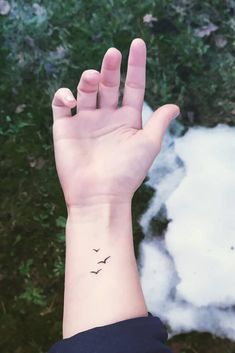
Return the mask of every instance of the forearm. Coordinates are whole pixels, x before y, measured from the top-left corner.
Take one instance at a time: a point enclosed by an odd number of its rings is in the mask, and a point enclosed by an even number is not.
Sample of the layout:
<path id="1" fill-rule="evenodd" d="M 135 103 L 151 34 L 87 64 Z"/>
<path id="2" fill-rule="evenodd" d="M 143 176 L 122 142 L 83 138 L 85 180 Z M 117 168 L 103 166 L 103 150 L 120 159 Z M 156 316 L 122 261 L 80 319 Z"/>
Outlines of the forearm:
<path id="1" fill-rule="evenodd" d="M 65 274 L 64 311 L 63 326 L 63 337 L 65 338 L 94 327 L 105 325 L 130 318 L 147 316 L 147 310 L 141 286 L 134 252 L 132 228 L 131 201 L 121 203 L 111 202 L 87 206 L 75 207 L 68 209 L 68 218 L 66 228 L 66 251 Z M 105 263 L 97 263 L 103 261 L 106 259 Z M 99 270 L 98 274 L 93 273 Z"/>

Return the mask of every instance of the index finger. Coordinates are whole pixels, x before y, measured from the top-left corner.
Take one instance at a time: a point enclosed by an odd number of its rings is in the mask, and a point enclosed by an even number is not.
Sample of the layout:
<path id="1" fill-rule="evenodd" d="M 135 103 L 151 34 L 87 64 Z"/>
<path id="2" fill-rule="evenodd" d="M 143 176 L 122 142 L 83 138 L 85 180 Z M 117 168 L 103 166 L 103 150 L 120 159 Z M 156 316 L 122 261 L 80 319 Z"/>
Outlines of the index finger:
<path id="1" fill-rule="evenodd" d="M 146 46 L 144 40 L 137 38 L 132 41 L 130 48 L 128 60 L 128 65 L 126 78 L 124 91 L 123 102 L 123 106 L 130 106 L 137 109 L 137 110 L 142 111 L 143 102 L 144 98 L 145 90 L 146 68 Z"/>

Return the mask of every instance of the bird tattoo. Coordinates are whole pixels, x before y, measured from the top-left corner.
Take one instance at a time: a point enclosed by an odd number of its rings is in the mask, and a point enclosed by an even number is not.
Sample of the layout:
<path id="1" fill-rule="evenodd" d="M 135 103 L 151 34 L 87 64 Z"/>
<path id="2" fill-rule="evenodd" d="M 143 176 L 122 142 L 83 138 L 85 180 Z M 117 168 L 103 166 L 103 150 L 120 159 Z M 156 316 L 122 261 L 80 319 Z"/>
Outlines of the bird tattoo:
<path id="1" fill-rule="evenodd" d="M 90 273 L 98 274 L 102 269 L 97 270 L 99 271 L 90 271 Z"/>
<path id="2" fill-rule="evenodd" d="M 96 264 L 104 263 L 104 265 L 109 257 L 110 259 L 110 256 L 108 256 L 108 257 L 103 260 L 104 261 L 100 261 Z"/>
<path id="3" fill-rule="evenodd" d="M 92 249 L 96 252 L 97 252 L 101 249 Z"/>

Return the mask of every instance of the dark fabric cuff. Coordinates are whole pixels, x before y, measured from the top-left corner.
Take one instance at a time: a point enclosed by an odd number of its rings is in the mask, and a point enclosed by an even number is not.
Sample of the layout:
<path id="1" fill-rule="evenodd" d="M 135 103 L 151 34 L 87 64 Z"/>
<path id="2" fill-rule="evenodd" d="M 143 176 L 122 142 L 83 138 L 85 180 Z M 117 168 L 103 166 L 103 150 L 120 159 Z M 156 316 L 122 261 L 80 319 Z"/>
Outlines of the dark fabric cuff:
<path id="1" fill-rule="evenodd" d="M 167 332 L 161 320 L 157 317 L 148 312 L 148 316 L 129 319 L 121 321 L 111 324 L 97 327 L 81 332 L 70 337 L 59 341 L 52 346 L 48 352 L 49 353 L 172 353 L 170 349 L 165 344 L 167 340 Z"/>

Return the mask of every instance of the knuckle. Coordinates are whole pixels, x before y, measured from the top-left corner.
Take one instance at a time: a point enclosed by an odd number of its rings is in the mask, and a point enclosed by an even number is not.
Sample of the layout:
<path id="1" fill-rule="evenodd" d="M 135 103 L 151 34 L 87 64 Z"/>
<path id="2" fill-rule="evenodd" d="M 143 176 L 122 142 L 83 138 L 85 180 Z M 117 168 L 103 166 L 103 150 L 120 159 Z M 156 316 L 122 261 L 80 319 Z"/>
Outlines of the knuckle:
<path id="1" fill-rule="evenodd" d="M 145 86 L 139 83 L 132 81 L 127 81 L 126 84 L 126 86 L 130 88 L 143 90 L 145 87 Z"/>
<path id="2" fill-rule="evenodd" d="M 118 86 L 116 82 L 111 80 L 112 79 L 108 80 L 106 77 L 106 79 L 102 79 L 104 80 L 99 84 L 102 86 L 110 88 L 118 88 Z"/>

